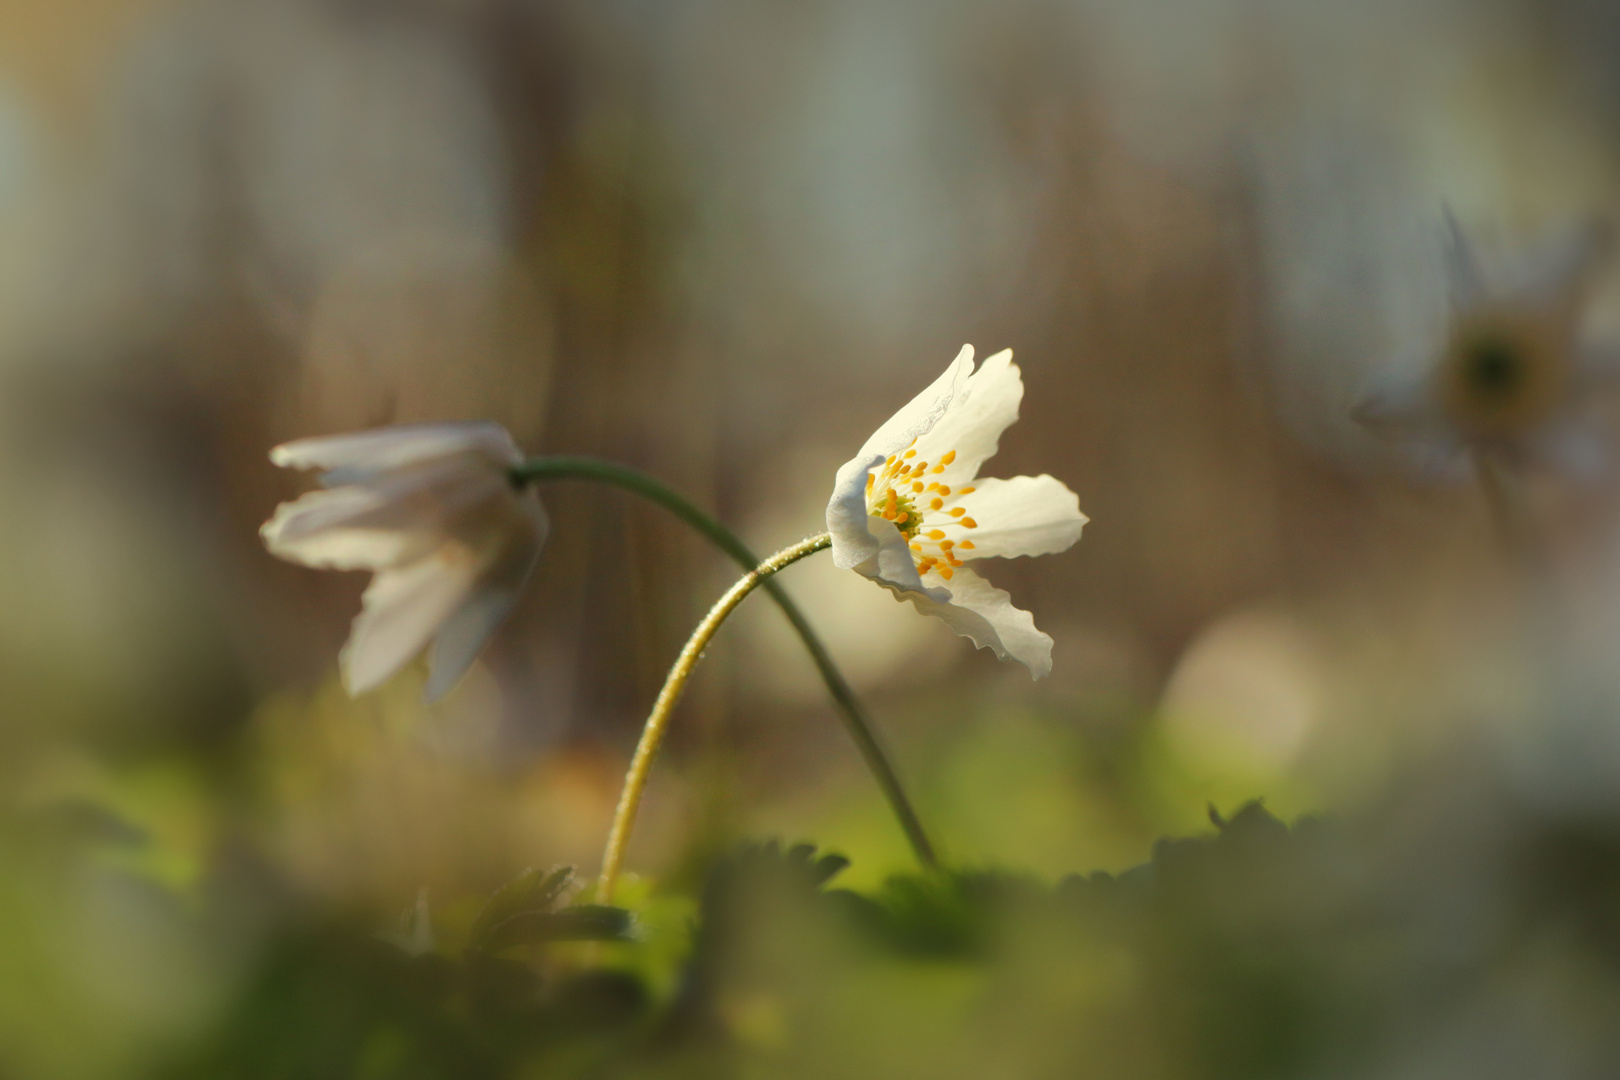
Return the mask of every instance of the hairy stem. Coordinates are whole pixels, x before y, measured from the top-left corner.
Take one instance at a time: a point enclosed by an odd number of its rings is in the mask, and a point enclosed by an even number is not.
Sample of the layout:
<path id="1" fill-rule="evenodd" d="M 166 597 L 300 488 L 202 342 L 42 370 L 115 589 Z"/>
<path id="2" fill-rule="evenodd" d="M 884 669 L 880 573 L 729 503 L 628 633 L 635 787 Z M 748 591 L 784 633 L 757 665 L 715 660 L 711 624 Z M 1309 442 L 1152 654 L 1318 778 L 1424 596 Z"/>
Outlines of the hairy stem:
<path id="1" fill-rule="evenodd" d="M 937 867 L 937 857 L 893 765 L 861 703 L 802 612 L 773 577 L 765 577 L 763 586 L 796 631 L 818 669 L 847 731 L 891 807 L 918 860 L 926 867 Z M 512 470 L 514 482 L 579 479 L 592 480 L 616 486 L 659 504 L 696 530 L 745 570 L 753 570 L 761 561 L 728 529 L 657 479 L 632 468 L 593 458 L 566 456 L 533 458 Z"/>
<path id="2" fill-rule="evenodd" d="M 753 590 L 783 568 L 831 545 L 830 535 L 824 533 L 787 547 L 769 557 L 740 579 L 721 598 L 699 624 L 669 672 L 647 720 L 626 777 L 605 848 L 596 902 L 610 905 L 625 852 L 654 759 L 672 715 L 693 669 L 723 622 Z"/>

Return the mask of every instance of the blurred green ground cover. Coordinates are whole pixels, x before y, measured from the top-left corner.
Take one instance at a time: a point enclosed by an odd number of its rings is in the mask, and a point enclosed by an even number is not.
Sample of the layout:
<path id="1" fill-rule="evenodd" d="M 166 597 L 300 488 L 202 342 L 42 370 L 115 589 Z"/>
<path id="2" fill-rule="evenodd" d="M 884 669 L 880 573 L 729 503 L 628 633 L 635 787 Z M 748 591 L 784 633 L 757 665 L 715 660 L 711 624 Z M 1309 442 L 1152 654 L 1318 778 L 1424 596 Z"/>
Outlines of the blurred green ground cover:
<path id="1" fill-rule="evenodd" d="M 1253 802 L 1198 838 L 1160 840 L 1150 861 L 1118 875 L 1069 876 L 1053 884 L 1010 870 L 895 875 L 876 889 L 839 889 L 842 857 L 773 843 L 739 848 L 710 867 L 693 918 L 668 918 L 684 901 L 649 888 L 630 890 L 628 903 L 646 913 L 625 940 L 608 946 L 548 945 L 543 931 L 484 937 L 485 948 L 447 944 L 415 958 L 357 921 L 288 927 L 217 1030 L 156 1074 L 169 1080 L 210 1077 L 1007 1077 L 1224 1078 L 1404 1075 L 1597 1076 L 1620 1056 L 1620 1029 L 1602 1020 L 1620 972 L 1620 839 L 1601 830 L 1521 832 L 1543 872 L 1494 876 L 1493 889 L 1474 895 L 1440 886 L 1467 871 L 1445 850 L 1395 854 L 1358 831 L 1311 818 L 1287 825 Z M 517 883 L 540 910 L 566 900 L 541 874 Z M 594 913 L 578 924 L 613 938 L 614 923 Z M 601 910 L 560 907 L 564 919 Z M 1435 1071 L 1397 1074 L 1396 1063 Z"/>

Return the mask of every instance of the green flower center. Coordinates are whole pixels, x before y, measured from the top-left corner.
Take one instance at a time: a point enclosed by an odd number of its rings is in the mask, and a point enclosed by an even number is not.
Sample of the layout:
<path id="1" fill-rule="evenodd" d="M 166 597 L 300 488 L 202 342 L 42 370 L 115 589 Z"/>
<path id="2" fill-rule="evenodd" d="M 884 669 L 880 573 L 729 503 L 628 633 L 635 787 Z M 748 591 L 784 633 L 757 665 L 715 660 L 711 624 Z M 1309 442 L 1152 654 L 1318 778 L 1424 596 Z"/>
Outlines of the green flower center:
<path id="1" fill-rule="evenodd" d="M 896 512 L 894 520 L 897 528 L 909 539 L 914 538 L 923 524 L 923 514 L 917 507 L 911 496 L 897 493 L 894 502 Z"/>

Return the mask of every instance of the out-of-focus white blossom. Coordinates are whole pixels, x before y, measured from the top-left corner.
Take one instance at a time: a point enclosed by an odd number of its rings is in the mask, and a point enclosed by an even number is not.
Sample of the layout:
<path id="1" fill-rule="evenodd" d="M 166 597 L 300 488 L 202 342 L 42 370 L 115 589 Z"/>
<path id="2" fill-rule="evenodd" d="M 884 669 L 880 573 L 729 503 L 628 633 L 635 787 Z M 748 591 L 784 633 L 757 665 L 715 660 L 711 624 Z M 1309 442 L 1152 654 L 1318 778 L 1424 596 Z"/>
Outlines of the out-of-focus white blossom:
<path id="1" fill-rule="evenodd" d="M 427 699 L 441 698 L 469 668 L 487 638 L 509 612 L 546 539 L 549 521 L 534 491 L 514 485 L 508 471 L 524 457 L 504 428 L 492 422 L 454 422 L 395 426 L 359 433 L 298 440 L 273 448 L 270 460 L 282 467 L 325 469 L 321 489 L 282 505 L 260 531 L 271 553 L 318 569 L 371 570 L 374 574 L 340 659 L 346 690 L 357 696 L 383 683 L 432 642 Z"/>
<path id="2" fill-rule="evenodd" d="M 1608 436 L 1593 409 L 1598 391 L 1616 387 L 1620 355 L 1585 339 L 1582 323 L 1593 273 L 1606 248 L 1607 233 L 1590 223 L 1551 239 L 1525 260 L 1494 275 L 1487 274 L 1469 240 L 1448 213 L 1446 217 L 1446 265 L 1450 299 L 1450 322 L 1440 356 L 1418 376 L 1387 380 L 1373 389 L 1354 407 L 1353 416 L 1370 430 L 1405 446 L 1423 464 L 1439 472 L 1456 465 L 1465 450 L 1489 454 L 1509 464 L 1543 463 L 1573 474 L 1592 475 L 1606 465 Z"/>
<path id="3" fill-rule="evenodd" d="M 972 346 L 965 346 L 943 375 L 881 426 L 838 472 L 826 514 L 835 564 L 872 579 L 981 646 L 1024 663 L 1036 679 L 1050 672 L 1052 639 L 1037 629 L 1030 614 L 1013 606 L 1010 595 L 979 576 L 967 563 L 976 559 L 1057 553 L 1076 543 L 1086 522 L 1075 494 L 1053 476 L 978 479 L 979 468 L 996 452 L 1001 433 L 1016 420 L 1024 386 L 1008 350 L 990 357 L 974 372 Z"/>

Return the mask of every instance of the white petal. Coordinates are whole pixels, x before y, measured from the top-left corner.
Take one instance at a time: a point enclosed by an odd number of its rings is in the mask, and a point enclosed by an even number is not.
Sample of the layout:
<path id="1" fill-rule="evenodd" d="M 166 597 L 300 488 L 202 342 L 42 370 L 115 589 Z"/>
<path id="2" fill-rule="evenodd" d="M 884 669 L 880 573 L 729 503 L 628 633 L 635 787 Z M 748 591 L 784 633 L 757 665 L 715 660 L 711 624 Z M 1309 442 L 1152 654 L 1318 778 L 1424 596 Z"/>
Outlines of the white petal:
<path id="1" fill-rule="evenodd" d="M 992 649 L 1002 660 L 1010 657 L 1026 665 L 1034 679 L 1050 674 L 1052 639 L 1035 628 L 1032 615 L 1012 605 L 1010 594 L 996 587 L 964 566 L 956 570 L 949 584 L 949 601 L 941 602 L 934 596 L 916 593 L 903 594 L 920 612 L 940 618 L 958 634 L 972 640 L 979 647 Z"/>
<path id="2" fill-rule="evenodd" d="M 972 373 L 974 351 L 971 345 L 964 345 L 957 356 L 940 377 L 887 420 L 863 445 L 852 461 L 864 461 L 875 455 L 886 457 L 908 446 L 911 441 L 931 429 L 946 413 Z"/>
<path id="3" fill-rule="evenodd" d="M 1351 418 L 1380 437 L 1395 441 L 1455 435 L 1434 389 L 1432 375 L 1414 376 L 1403 374 L 1385 376 L 1375 381 L 1351 409 Z"/>
<path id="4" fill-rule="evenodd" d="M 1078 496 L 1054 477 L 1045 474 L 1037 477 L 1022 476 L 1009 479 L 981 479 L 976 482 L 975 491 L 961 502 L 979 526 L 964 535 L 974 543 L 974 548 L 956 553 L 964 559 L 1045 555 L 1064 551 L 1077 542 L 1088 519 L 1080 512 Z"/>
<path id="5" fill-rule="evenodd" d="M 867 477 L 872 469 L 886 461 L 886 454 L 873 454 L 851 460 L 840 468 L 835 478 L 835 486 L 826 511 L 827 527 L 832 539 L 832 555 L 834 563 L 839 569 L 851 569 L 873 558 L 879 551 L 879 539 L 869 530 L 866 485 Z M 893 526 L 885 521 L 884 526 L 893 531 Z"/>
<path id="6" fill-rule="evenodd" d="M 1610 240 L 1606 231 L 1596 220 L 1585 220 L 1568 227 L 1544 241 L 1517 268 L 1510 286 L 1511 293 L 1530 303 L 1555 308 L 1578 301 L 1592 271 L 1607 252 Z"/>
<path id="7" fill-rule="evenodd" d="M 486 641 L 514 606 L 521 589 L 537 561 L 549 530 L 549 523 L 540 502 L 531 490 L 516 504 L 514 519 L 502 546 L 480 576 L 473 591 L 464 604 L 446 620 L 436 637 L 430 655 L 430 677 L 423 693 L 427 701 L 435 701 L 446 695 L 468 670 Z"/>
<path id="8" fill-rule="evenodd" d="M 466 600 L 481 569 L 479 559 L 463 548 L 449 545 L 431 555 L 405 567 L 378 572 L 365 592 L 362 607 L 340 656 L 346 690 L 353 697 L 381 685 L 420 652 L 449 616 Z"/>
<path id="9" fill-rule="evenodd" d="M 926 594 L 942 600 L 950 596 L 945 589 L 926 589 L 919 577 L 908 541 L 904 534 L 890 522 L 874 516 L 868 519 L 876 550 L 870 558 L 851 569 L 897 592 Z"/>
<path id="10" fill-rule="evenodd" d="M 377 495 L 359 488 L 346 488 L 333 491 L 315 491 L 278 507 L 273 517 L 261 527 L 260 533 L 269 551 L 277 557 L 312 567 L 344 570 L 385 568 L 402 562 L 410 544 L 402 532 L 345 527 L 348 521 L 377 510 Z"/>
<path id="11" fill-rule="evenodd" d="M 470 421 L 397 425 L 358 433 L 294 440 L 271 449 L 271 462 L 282 467 L 342 470 L 333 483 L 346 483 L 405 465 L 453 454 L 477 452 L 503 468 L 521 462 L 522 454 L 504 427 L 491 421 Z"/>
<path id="12" fill-rule="evenodd" d="M 464 454 L 407 466 L 362 485 L 350 485 L 308 493 L 293 502 L 282 504 L 260 531 L 269 550 L 279 557 L 312 566 L 340 569 L 382 569 L 417 560 L 439 544 L 456 523 L 491 501 L 509 501 L 515 494 L 504 474 L 479 454 Z"/>
<path id="13" fill-rule="evenodd" d="M 1448 206 L 1443 210 L 1443 241 L 1450 298 L 1453 308 L 1466 308 L 1481 302 L 1486 294 L 1482 272 L 1473 247 Z"/>
<path id="14" fill-rule="evenodd" d="M 950 402 L 945 414 L 917 441 L 918 459 L 937 463 L 948 452 L 954 451 L 955 457 L 939 476 L 940 481 L 954 487 L 971 483 L 984 462 L 996 453 L 1000 436 L 1018 417 L 1023 391 L 1019 368 L 1013 363 L 1011 350 L 1003 350 L 984 361 Z"/>
<path id="15" fill-rule="evenodd" d="M 980 463 L 995 452 L 1000 433 L 1016 419 L 1022 388 L 1017 368 L 1010 363 L 1011 353 L 1005 350 L 986 360 L 977 373 L 972 370 L 973 348 L 966 344 L 944 374 L 885 423 L 864 445 L 861 452 L 839 469 L 826 515 L 835 566 L 849 570 L 878 554 L 878 543 L 867 527 L 866 477 L 875 467 L 916 440 L 924 461 L 936 448 L 940 455 L 953 448 L 957 455 L 940 479 L 959 486 L 972 479 Z"/>

